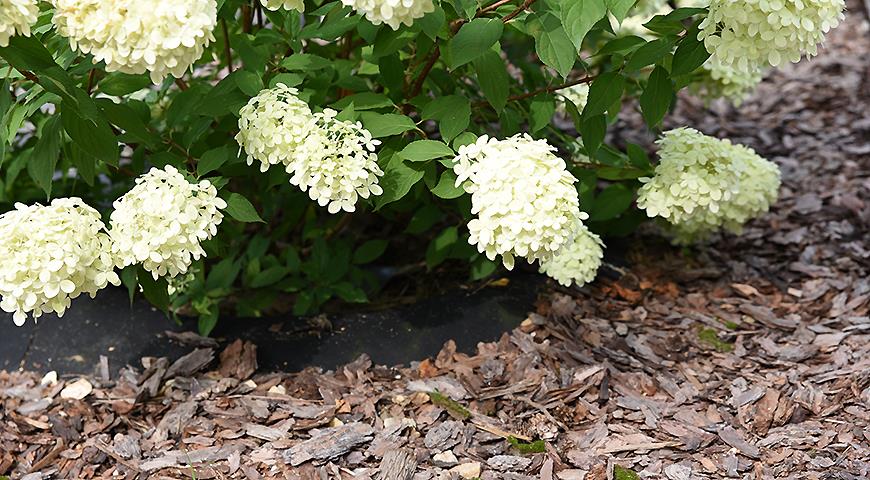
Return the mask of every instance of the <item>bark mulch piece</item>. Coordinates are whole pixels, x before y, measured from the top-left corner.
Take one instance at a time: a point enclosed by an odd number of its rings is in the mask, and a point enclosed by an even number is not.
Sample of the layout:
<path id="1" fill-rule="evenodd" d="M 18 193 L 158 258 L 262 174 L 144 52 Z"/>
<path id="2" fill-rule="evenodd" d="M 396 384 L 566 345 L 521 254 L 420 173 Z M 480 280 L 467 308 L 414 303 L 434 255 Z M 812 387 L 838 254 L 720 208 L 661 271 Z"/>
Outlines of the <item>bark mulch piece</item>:
<path id="1" fill-rule="evenodd" d="M 555 290 L 541 300 L 522 326 L 493 343 L 481 343 L 475 356 L 458 353 L 449 341 L 437 357 L 395 368 L 376 366 L 365 356 L 333 372 L 310 368 L 298 373 L 256 374 L 256 346 L 239 341 L 220 353 L 208 342 L 196 342 L 188 355 L 173 363 L 164 358 L 148 358 L 113 375 L 106 361 L 98 364 L 93 377 L 59 379 L 30 372 L 0 372 L 0 474 L 28 480 L 55 478 L 181 478 L 445 480 L 458 478 L 568 480 L 655 478 L 868 478 L 870 474 L 870 285 L 870 122 L 868 118 L 870 55 L 867 22 L 851 13 L 845 25 L 834 31 L 819 59 L 775 72 L 741 109 L 714 107 L 713 113 L 689 99 L 675 115 L 684 123 L 746 143 L 783 167 L 782 198 L 766 217 L 750 225 L 741 237 L 730 236 L 698 251 L 679 253 L 649 233 L 631 253 L 634 266 L 617 280 L 601 280 L 581 290 Z"/>

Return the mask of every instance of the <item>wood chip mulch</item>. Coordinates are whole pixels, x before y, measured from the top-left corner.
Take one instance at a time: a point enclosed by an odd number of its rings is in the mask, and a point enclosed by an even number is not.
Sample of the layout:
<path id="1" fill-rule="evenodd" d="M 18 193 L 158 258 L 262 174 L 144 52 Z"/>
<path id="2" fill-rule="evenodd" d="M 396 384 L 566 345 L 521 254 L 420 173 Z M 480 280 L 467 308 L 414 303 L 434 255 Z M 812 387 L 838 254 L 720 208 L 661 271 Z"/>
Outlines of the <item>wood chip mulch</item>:
<path id="1" fill-rule="evenodd" d="M 677 120 L 750 145 L 782 166 L 784 182 L 781 198 L 771 212 L 739 237 L 728 236 L 705 248 L 684 252 L 664 247 L 654 233 L 643 236 L 631 253 L 632 266 L 616 281 L 602 279 L 581 290 L 556 290 L 541 300 L 522 326 L 494 343 L 480 344 L 476 355 L 458 354 L 449 342 L 437 357 L 396 369 L 374 365 L 364 356 L 337 371 L 256 374 L 256 346 L 238 341 L 222 351 L 190 334 L 191 353 L 177 361 L 151 357 L 117 372 L 103 361 L 89 378 L 58 378 L 33 372 L 0 372 L 0 474 L 14 479 L 93 478 L 158 479 L 181 478 L 445 480 L 462 478 L 525 480 L 746 478 L 870 478 L 870 181 L 870 44 L 867 23 L 855 8 L 818 59 L 776 72 L 742 108 L 705 108 L 689 99 L 676 114 Z"/>

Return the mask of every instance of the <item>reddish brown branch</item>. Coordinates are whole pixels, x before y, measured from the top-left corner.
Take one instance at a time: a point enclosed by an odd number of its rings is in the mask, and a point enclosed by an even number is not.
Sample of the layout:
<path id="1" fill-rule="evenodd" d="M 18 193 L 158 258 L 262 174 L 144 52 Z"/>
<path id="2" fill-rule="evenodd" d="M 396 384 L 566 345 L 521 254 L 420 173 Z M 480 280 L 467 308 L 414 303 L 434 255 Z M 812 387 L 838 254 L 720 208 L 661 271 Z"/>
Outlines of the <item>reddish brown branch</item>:
<path id="1" fill-rule="evenodd" d="M 536 0 L 524 0 L 524 2 L 516 9 L 503 18 L 502 21 L 506 23 L 512 20 L 532 5 Z"/>

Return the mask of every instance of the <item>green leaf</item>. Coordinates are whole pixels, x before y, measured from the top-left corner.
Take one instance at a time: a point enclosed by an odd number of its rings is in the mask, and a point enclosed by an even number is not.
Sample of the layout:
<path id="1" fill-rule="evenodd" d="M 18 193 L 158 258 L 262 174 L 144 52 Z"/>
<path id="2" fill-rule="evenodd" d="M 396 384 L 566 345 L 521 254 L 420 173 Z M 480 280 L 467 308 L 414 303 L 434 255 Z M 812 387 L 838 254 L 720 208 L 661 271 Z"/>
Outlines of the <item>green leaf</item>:
<path id="1" fill-rule="evenodd" d="M 111 123 L 123 130 L 125 134 L 130 136 L 152 148 L 161 143 L 161 139 L 151 131 L 132 107 L 130 102 L 120 103 L 115 103 L 111 100 L 107 98 L 100 98 L 95 100 L 99 107 Z"/>
<path id="2" fill-rule="evenodd" d="M 611 106 L 622 98 L 625 81 L 621 75 L 613 72 L 608 72 L 598 76 L 591 85 L 587 103 L 582 113 L 583 117 L 587 118 L 605 113 Z"/>
<path id="3" fill-rule="evenodd" d="M 476 59 L 489 50 L 498 41 L 502 34 L 504 25 L 500 18 L 478 18 L 465 23 L 453 38 L 449 40 L 446 47 L 446 57 L 448 65 L 451 69 L 455 69 Z"/>
<path id="4" fill-rule="evenodd" d="M 368 299 L 364 291 L 360 288 L 348 282 L 340 282 L 331 286 L 336 295 L 344 301 L 352 303 L 364 303 L 368 301 Z"/>
<path id="5" fill-rule="evenodd" d="M 155 307 L 166 313 L 168 310 L 170 299 L 168 292 L 168 287 L 166 279 L 163 276 L 156 280 L 153 277 L 151 273 L 146 271 L 140 266 L 138 269 L 138 282 L 146 299 Z"/>
<path id="6" fill-rule="evenodd" d="M 328 59 L 312 54 L 296 53 L 282 60 L 280 66 L 290 71 L 301 71 L 305 72 L 327 68 L 329 68 L 332 64 Z"/>
<path id="7" fill-rule="evenodd" d="M 442 137 L 448 142 L 464 131 L 470 123 L 471 113 L 471 107 L 468 99 L 459 95 L 449 95 L 447 96 L 439 97 L 426 105 L 423 109 L 421 113 L 422 118 L 426 120 L 435 120 L 439 122 L 439 127 Z"/>
<path id="8" fill-rule="evenodd" d="M 132 305 L 135 293 L 138 289 L 138 267 L 130 265 L 121 270 L 120 278 L 123 285 L 127 288 L 130 304 Z"/>
<path id="9" fill-rule="evenodd" d="M 602 221 L 616 218 L 630 207 L 634 197 L 634 192 L 624 184 L 618 183 L 610 185 L 601 192 L 594 200 L 589 213 L 591 221 Z"/>
<path id="10" fill-rule="evenodd" d="M 456 186 L 456 176 L 453 170 L 444 170 L 438 183 L 431 191 L 436 196 L 443 199 L 453 199 L 462 196 L 465 192 L 462 186 Z"/>
<path id="11" fill-rule="evenodd" d="M 372 112 L 363 112 L 360 117 L 366 129 L 368 129 L 374 138 L 380 138 L 399 134 L 416 128 L 414 121 L 410 118 L 404 115 L 396 114 L 383 114 Z"/>
<path id="12" fill-rule="evenodd" d="M 60 151 L 62 138 L 61 135 L 61 123 L 59 115 L 54 115 L 49 118 L 44 125 L 40 136 L 30 156 L 27 166 L 28 173 L 37 185 L 45 192 L 47 197 L 50 197 L 51 192 L 52 180 Z"/>
<path id="13" fill-rule="evenodd" d="M 345 97 L 336 102 L 331 105 L 336 110 L 343 110 L 352 104 L 355 110 L 365 110 L 389 107 L 394 107 L 393 101 L 385 95 L 372 92 L 363 92 Z"/>
<path id="14" fill-rule="evenodd" d="M 204 152 L 197 163 L 197 176 L 203 176 L 219 168 L 229 160 L 229 159 L 234 157 L 234 153 L 230 149 L 231 148 L 227 145 Z"/>
<path id="15" fill-rule="evenodd" d="M 430 39 L 435 40 L 439 32 L 446 24 L 446 16 L 444 11 L 441 6 L 436 4 L 434 11 L 427 14 L 422 18 L 415 21 L 415 24 L 419 24 L 424 34 L 428 36 Z"/>
<path id="16" fill-rule="evenodd" d="M 666 70 L 662 66 L 657 66 L 650 75 L 644 90 L 639 99 L 639 102 L 644 120 L 649 128 L 653 128 L 660 123 L 669 109 L 675 95 L 672 83 Z"/>
<path id="17" fill-rule="evenodd" d="M 547 65 L 554 69 L 565 79 L 570 73 L 577 59 L 577 50 L 563 27 L 559 18 L 548 12 L 541 13 L 535 12 L 528 16 L 527 24 L 530 32 L 535 39 L 536 52 L 541 60 Z"/>
<path id="18" fill-rule="evenodd" d="M 249 96 L 256 96 L 264 87 L 262 79 L 255 73 L 250 71 L 240 70 L 242 71 L 235 72 L 234 79 L 239 89 L 245 94 Z"/>
<path id="19" fill-rule="evenodd" d="M 220 289 L 226 289 L 231 287 L 235 281 L 241 269 L 240 263 L 235 261 L 232 257 L 226 257 L 209 269 L 206 279 L 205 286 L 206 290 L 209 291 Z"/>
<path id="20" fill-rule="evenodd" d="M 648 42 L 641 37 L 630 35 L 626 36 L 613 39 L 606 43 L 602 48 L 595 52 L 595 56 L 611 55 L 613 54 L 620 53 L 624 54 L 635 50 L 641 46 L 646 44 Z"/>
<path id="21" fill-rule="evenodd" d="M 603 114 L 597 115 L 582 119 L 580 131 L 581 137 L 583 141 L 584 147 L 589 157 L 593 157 L 601 145 L 605 136 L 607 127 L 606 119 Z"/>
<path id="22" fill-rule="evenodd" d="M 630 58 L 626 64 L 625 69 L 628 71 L 636 71 L 646 66 L 657 62 L 672 50 L 673 44 L 671 40 L 662 38 L 652 41 L 640 47 Z"/>
<path id="23" fill-rule="evenodd" d="M 409 144 L 398 154 L 405 159 L 413 162 L 422 161 L 426 161 L 446 157 L 451 157 L 455 156 L 455 152 L 447 145 L 441 141 L 427 140 L 419 140 Z"/>
<path id="24" fill-rule="evenodd" d="M 478 82 L 482 92 L 487 100 L 497 112 L 501 112 L 507 103 L 509 95 L 510 78 L 505 65 L 505 61 L 501 57 L 496 51 L 489 50 L 474 61 L 474 65 Z"/>
<path id="25" fill-rule="evenodd" d="M 562 23 L 567 34 L 571 41 L 578 51 L 581 49 L 583 40 L 592 27 L 600 20 L 605 17 L 607 10 L 607 6 L 604 0 L 561 0 L 561 17 Z"/>
<path id="26" fill-rule="evenodd" d="M 422 179 L 424 175 L 424 171 L 411 168 L 404 163 L 402 156 L 397 154 L 392 156 L 384 170 L 384 174 L 379 183 L 384 191 L 382 195 L 375 197 L 375 203 L 378 209 L 389 203 L 396 201 L 404 197 L 416 183 Z"/>
<path id="27" fill-rule="evenodd" d="M 61 108 L 61 119 L 64 129 L 73 141 L 85 152 L 99 160 L 111 165 L 117 165 L 119 160 L 118 151 L 118 142 L 113 132 L 105 121 L 97 123 L 90 119 L 82 118 L 71 105 L 63 104 Z"/>
<path id="28" fill-rule="evenodd" d="M 358 265 L 370 263 L 380 257 L 385 251 L 389 243 L 388 240 L 378 239 L 374 239 L 366 242 L 356 249 L 353 255 L 353 263 Z"/>
<path id="29" fill-rule="evenodd" d="M 51 54 L 35 36 L 24 36 L 18 35 L 10 37 L 8 46 L 0 48 L 0 57 L 2 57 L 11 65 L 19 70 L 25 70 L 38 71 L 57 66 Z"/>
<path id="30" fill-rule="evenodd" d="M 458 229 L 452 226 L 445 229 L 436 236 L 430 243 L 427 249 L 426 256 L 427 268 L 431 269 L 440 264 L 449 257 L 450 252 L 453 246 L 458 240 Z"/>
<path id="31" fill-rule="evenodd" d="M 606 0 L 608 10 L 613 14 L 617 21 L 621 23 L 626 17 L 628 12 L 637 1 L 638 0 Z"/>
<path id="32" fill-rule="evenodd" d="M 289 273 L 289 269 L 283 266 L 279 265 L 267 269 L 259 273 L 252 281 L 250 285 L 251 288 L 263 288 L 274 284 L 280 281 Z"/>
<path id="33" fill-rule="evenodd" d="M 671 74 L 675 76 L 688 74 L 693 72 L 704 64 L 710 56 L 703 42 L 697 38 L 697 25 L 686 34 L 680 42 L 674 54 Z"/>
<path id="34" fill-rule="evenodd" d="M 137 75 L 115 72 L 107 75 L 98 85 L 98 90 L 108 95 L 123 96 L 143 89 L 148 87 L 152 84 L 149 76 L 144 74 Z"/>
<path id="35" fill-rule="evenodd" d="M 707 8 L 678 8 L 665 15 L 656 15 L 644 25 L 645 28 L 663 35 L 673 35 L 682 32 L 685 28 L 683 20 L 697 14 L 702 14 L 707 12 Z"/>
<path id="36" fill-rule="evenodd" d="M 555 104 L 555 97 L 548 94 L 546 95 L 539 95 L 533 98 L 530 107 L 530 130 L 532 134 L 539 132 L 550 124 L 556 109 Z"/>
<path id="37" fill-rule="evenodd" d="M 212 306 L 207 313 L 200 314 L 198 318 L 198 332 L 201 336 L 205 337 L 209 336 L 218 323 L 219 317 L 219 308 L 216 306 Z"/>
<path id="38" fill-rule="evenodd" d="M 265 223 L 259 215 L 251 203 L 243 196 L 237 193 L 230 193 L 228 198 L 226 211 L 230 216 L 239 221 L 248 223 L 257 222 Z"/>

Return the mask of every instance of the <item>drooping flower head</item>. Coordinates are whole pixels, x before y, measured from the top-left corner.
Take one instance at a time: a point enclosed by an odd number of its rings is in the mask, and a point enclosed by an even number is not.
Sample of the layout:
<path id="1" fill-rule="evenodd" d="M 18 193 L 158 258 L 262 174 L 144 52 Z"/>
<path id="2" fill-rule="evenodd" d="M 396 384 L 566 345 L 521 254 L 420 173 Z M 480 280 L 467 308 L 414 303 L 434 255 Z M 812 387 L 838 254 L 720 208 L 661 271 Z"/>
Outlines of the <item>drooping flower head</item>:
<path id="1" fill-rule="evenodd" d="M 709 7 L 709 14 L 700 25 L 699 39 L 704 41 L 707 50 L 722 63 L 746 72 L 768 65 L 776 67 L 787 61 L 798 62 L 802 55 L 816 56 L 818 45 L 823 42 L 825 33 L 836 26 L 844 18 L 845 0 L 712 0 Z"/>
<path id="2" fill-rule="evenodd" d="M 426 14 L 434 11 L 434 5 L 432 0 L 341 0 L 343 5 L 351 7 L 376 25 L 384 23 L 390 26 L 395 31 L 402 25 L 411 26 L 415 20 L 422 17 Z"/>
<path id="3" fill-rule="evenodd" d="M 120 280 L 114 269 L 115 265 L 111 253 L 110 242 L 98 212 L 77 198 L 54 199 L 48 206 L 15 204 L 15 209 L 0 216 L 0 309 L 13 314 L 16 325 L 22 326 L 30 313 L 35 319 L 46 313 L 55 313 L 61 317 L 74 299 L 85 292 L 92 297 L 108 284 L 120 285 Z"/>
<path id="4" fill-rule="evenodd" d="M 724 64 L 715 57 L 711 57 L 703 66 L 702 76 L 699 82 L 692 85 L 691 89 L 707 100 L 719 98 L 725 98 L 735 106 L 739 106 L 755 89 L 762 80 L 765 73 L 760 67 L 746 71 L 737 69 L 732 66 Z"/>
<path id="5" fill-rule="evenodd" d="M 247 154 L 247 162 L 250 166 L 257 159 L 260 163 L 260 170 L 264 172 L 272 165 L 280 164 L 289 165 L 316 126 L 314 118 L 308 105 L 297 97 L 298 90 L 279 83 L 274 88 L 261 90 L 258 95 L 254 97 L 240 110 L 239 131 L 235 138 Z"/>
<path id="6" fill-rule="evenodd" d="M 462 186 L 472 197 L 472 213 L 478 216 L 467 224 L 470 231 L 469 242 L 474 245 L 491 260 L 501 254 L 505 268 L 512 269 L 515 256 L 526 258 L 530 263 L 536 260 L 546 261 L 572 238 L 575 220 L 580 215 L 578 194 L 574 186 L 575 178 L 567 171 L 565 162 L 552 153 L 556 150 L 544 140 L 536 140 L 524 133 L 500 141 L 483 135 L 474 143 L 460 148 L 453 167 L 457 177 L 456 186 Z"/>
<path id="7" fill-rule="evenodd" d="M 550 260 L 540 262 L 540 272 L 549 276 L 564 286 L 569 287 L 574 284 L 579 287 L 594 280 L 603 258 L 603 249 L 604 245 L 599 236 L 589 230 L 582 222 L 588 217 L 584 214 L 576 220 L 576 225 L 572 241 L 557 252 Z"/>
<path id="8" fill-rule="evenodd" d="M 737 233 L 746 221 L 765 212 L 776 199 L 780 182 L 778 166 L 758 156 L 751 148 L 707 136 L 691 128 L 678 128 L 664 133 L 658 144 L 660 161 L 652 178 L 642 178 L 643 185 L 638 192 L 638 206 L 646 211 L 649 217 L 661 217 L 673 226 L 677 243 L 689 243 L 722 227 Z"/>
<path id="9" fill-rule="evenodd" d="M 263 6 L 268 9 L 273 11 L 277 11 L 281 8 L 288 10 L 295 10 L 300 12 L 304 12 L 304 0 L 260 0 Z"/>
<path id="10" fill-rule="evenodd" d="M 372 138 L 371 133 L 358 122 L 343 121 L 336 118 L 337 111 L 328 109 L 314 115 L 316 128 L 309 131 L 305 144 L 287 165 L 287 172 L 292 175 L 290 182 L 309 194 L 310 199 L 317 201 L 320 206 L 328 206 L 329 213 L 336 213 L 342 210 L 353 213 L 359 197 L 366 198 L 382 194 L 383 190 L 378 183 L 379 176 L 384 175 L 377 163 L 378 157 L 375 151 L 380 141 Z"/>
<path id="11" fill-rule="evenodd" d="M 159 84 L 168 74 L 180 78 L 192 64 L 202 56 L 205 47 L 214 40 L 213 31 L 216 24 L 216 0 L 55 0 L 55 12 L 53 20 L 60 34 L 68 38 L 73 49 L 92 54 L 96 61 L 104 61 L 108 72 L 118 71 L 133 74 L 150 73 L 151 81 Z"/>
<path id="12" fill-rule="evenodd" d="M 26 36 L 30 35 L 31 27 L 37 20 L 39 12 L 37 1 L 33 0 L 0 0 L 0 47 L 4 47 L 8 46 L 10 37 L 14 36 L 18 34 Z"/>
<path id="13" fill-rule="evenodd" d="M 138 263 L 156 279 L 162 276 L 173 277 L 181 273 L 185 273 L 192 262 L 206 255 L 200 243 L 213 237 L 223 217 L 220 211 L 227 206 L 226 202 L 217 196 L 217 189 L 206 179 L 196 184 L 188 182 L 178 170 L 171 166 L 161 169 L 153 168 L 147 173 L 136 179 L 136 185 L 126 194 L 114 202 L 114 210 L 110 218 L 110 235 L 112 242 L 112 250 L 116 257 L 119 268 Z"/>

